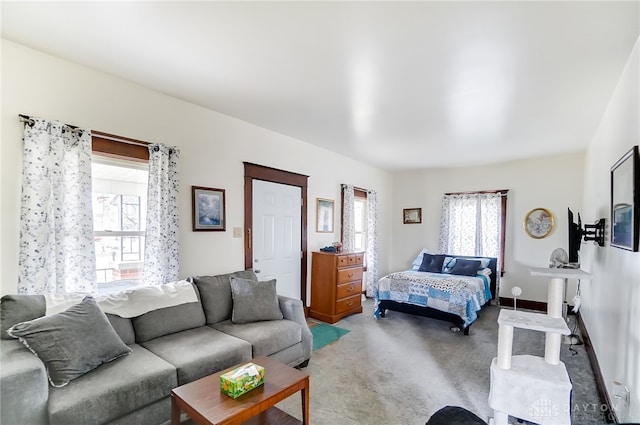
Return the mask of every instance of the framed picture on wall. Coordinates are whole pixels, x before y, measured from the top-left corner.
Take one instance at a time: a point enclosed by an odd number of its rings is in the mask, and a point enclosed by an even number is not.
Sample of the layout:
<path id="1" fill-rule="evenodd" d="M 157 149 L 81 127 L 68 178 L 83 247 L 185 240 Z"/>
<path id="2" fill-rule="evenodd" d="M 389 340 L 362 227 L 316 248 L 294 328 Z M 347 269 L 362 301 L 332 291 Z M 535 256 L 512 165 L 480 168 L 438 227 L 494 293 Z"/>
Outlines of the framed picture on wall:
<path id="1" fill-rule="evenodd" d="M 611 246 L 632 251 L 638 251 L 638 245 L 640 222 L 639 212 L 640 198 L 640 187 L 636 187 L 640 179 L 639 152 L 637 144 L 631 148 L 626 154 L 615 163 L 611 169 Z"/>
<path id="2" fill-rule="evenodd" d="M 422 222 L 422 213 L 421 208 L 409 208 L 407 209 L 403 209 L 403 224 L 418 224 Z"/>
<path id="3" fill-rule="evenodd" d="M 334 229 L 334 201 L 329 199 L 317 198 L 316 225 L 316 232 L 321 233 L 333 233 Z"/>
<path id="4" fill-rule="evenodd" d="M 220 189 L 196 186 L 192 186 L 193 231 L 226 231 L 225 189 Z"/>

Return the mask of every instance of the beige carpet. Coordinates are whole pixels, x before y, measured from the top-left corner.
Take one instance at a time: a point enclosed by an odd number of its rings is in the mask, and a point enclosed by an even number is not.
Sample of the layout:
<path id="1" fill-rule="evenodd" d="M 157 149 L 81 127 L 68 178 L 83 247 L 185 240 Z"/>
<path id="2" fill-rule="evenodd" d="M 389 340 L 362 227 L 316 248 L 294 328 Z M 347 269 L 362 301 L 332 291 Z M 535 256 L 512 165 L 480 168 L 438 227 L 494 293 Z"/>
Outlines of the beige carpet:
<path id="1" fill-rule="evenodd" d="M 351 316 L 335 324 L 351 331 L 337 341 L 313 352 L 310 364 L 305 370 L 310 374 L 310 417 L 312 425 L 378 425 L 382 424 L 423 425 L 434 412 L 447 405 L 463 406 L 487 421 L 492 412 L 487 403 L 489 392 L 489 368 L 491 359 L 496 356 L 498 307 L 488 307 L 481 312 L 480 317 L 473 325 L 469 336 L 451 332 L 449 323 L 390 311 L 385 318 L 375 320 L 372 315 L 373 300 L 365 300 L 363 314 Z M 583 345 L 575 347 L 577 354 L 573 356 L 567 345 L 563 345 L 561 356 L 566 365 L 574 386 L 572 402 L 573 424 L 599 424 L 605 422 L 600 406 L 593 374 Z M 516 329 L 513 354 L 525 354 L 544 355 L 544 334 Z M 277 406 L 297 418 L 301 417 L 301 396 L 294 395 Z"/>

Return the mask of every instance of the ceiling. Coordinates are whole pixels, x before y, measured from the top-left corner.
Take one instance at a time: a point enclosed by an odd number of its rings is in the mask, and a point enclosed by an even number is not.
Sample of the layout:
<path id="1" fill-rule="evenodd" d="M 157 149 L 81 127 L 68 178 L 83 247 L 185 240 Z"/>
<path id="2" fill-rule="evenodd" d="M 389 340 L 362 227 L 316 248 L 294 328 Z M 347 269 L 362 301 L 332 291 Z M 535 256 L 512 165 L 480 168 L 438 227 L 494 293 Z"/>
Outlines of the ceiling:
<path id="1" fill-rule="evenodd" d="M 584 150 L 591 140 L 640 32 L 640 1 L 550 1 L 304 2 L 55 2 L 2 2 L 2 37 L 51 54 L 120 77 L 152 89 L 388 170 L 398 170 L 445 166 L 467 166 Z"/>

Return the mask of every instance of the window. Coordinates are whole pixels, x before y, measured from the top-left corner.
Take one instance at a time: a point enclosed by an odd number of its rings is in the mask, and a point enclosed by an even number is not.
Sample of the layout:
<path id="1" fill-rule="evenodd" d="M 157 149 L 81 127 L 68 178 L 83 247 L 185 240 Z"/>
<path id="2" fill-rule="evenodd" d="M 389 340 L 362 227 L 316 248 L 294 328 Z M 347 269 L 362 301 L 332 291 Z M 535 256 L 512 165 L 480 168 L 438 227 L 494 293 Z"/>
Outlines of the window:
<path id="1" fill-rule="evenodd" d="M 92 159 L 92 200 L 97 281 L 101 294 L 113 291 L 140 284 L 143 274 L 148 178 L 148 149 L 143 143 L 98 132 L 94 132 L 92 143 L 93 154 Z"/>
<path id="2" fill-rule="evenodd" d="M 484 256 L 498 258 L 498 267 L 500 271 L 504 272 L 504 251 L 506 212 L 507 189 L 498 191 L 491 191 L 460 193 L 446 193 L 443 199 L 441 219 L 440 252 L 455 255 Z"/>
<path id="3" fill-rule="evenodd" d="M 146 217 L 146 204 L 148 173 L 145 164 L 141 165 L 132 162 L 108 160 L 95 156 L 92 160 L 92 194 L 97 275 L 98 284 L 120 280 L 141 280 L 144 257 L 144 240 Z"/>
<path id="4" fill-rule="evenodd" d="M 366 254 L 369 243 L 368 228 L 368 210 L 367 193 L 365 190 L 354 188 L 353 209 L 353 250 L 365 252 L 364 261 L 364 270 L 367 271 L 367 256 Z M 343 246 L 345 242 L 345 226 L 344 222 L 345 218 L 345 204 L 344 188 L 343 186 L 342 199 L 342 215 L 341 219 L 342 237 Z"/>
<path id="5" fill-rule="evenodd" d="M 354 207 L 354 214 L 355 224 L 354 228 L 355 234 L 355 244 L 354 246 L 356 251 L 366 251 L 367 245 L 367 205 L 366 192 L 362 198 L 357 191 L 355 192 Z"/>

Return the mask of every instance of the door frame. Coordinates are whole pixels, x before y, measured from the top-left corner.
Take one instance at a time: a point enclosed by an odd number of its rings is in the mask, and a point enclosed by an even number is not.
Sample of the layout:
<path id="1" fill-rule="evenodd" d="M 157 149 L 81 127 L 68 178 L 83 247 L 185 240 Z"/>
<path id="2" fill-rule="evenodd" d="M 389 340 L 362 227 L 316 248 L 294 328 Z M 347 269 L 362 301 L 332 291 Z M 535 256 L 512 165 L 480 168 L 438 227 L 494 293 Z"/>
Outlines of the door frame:
<path id="1" fill-rule="evenodd" d="M 253 269 L 252 242 L 252 227 L 253 211 L 252 204 L 253 180 L 259 180 L 293 186 L 298 186 L 301 190 L 301 237 L 300 292 L 303 305 L 306 311 L 307 291 L 307 199 L 307 194 L 308 176 L 247 162 L 243 162 L 244 166 L 244 229 L 245 241 L 244 245 L 245 259 L 244 269 Z"/>

